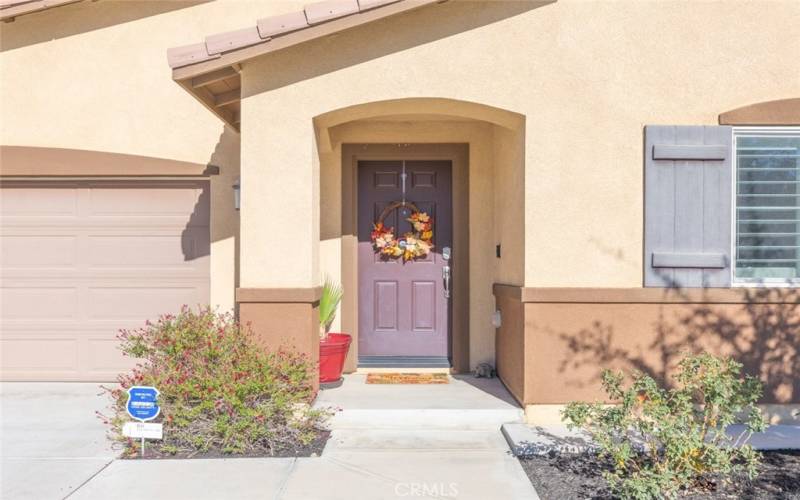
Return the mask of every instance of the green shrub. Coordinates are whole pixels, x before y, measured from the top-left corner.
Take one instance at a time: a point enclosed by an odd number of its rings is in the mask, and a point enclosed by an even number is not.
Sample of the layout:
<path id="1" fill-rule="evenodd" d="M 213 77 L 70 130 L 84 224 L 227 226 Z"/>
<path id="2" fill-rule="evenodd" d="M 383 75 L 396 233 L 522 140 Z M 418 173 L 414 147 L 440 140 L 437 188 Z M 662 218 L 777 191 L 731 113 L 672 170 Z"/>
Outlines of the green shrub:
<path id="1" fill-rule="evenodd" d="M 124 444 L 127 453 L 137 453 L 138 441 L 121 436 L 122 425 L 130 419 L 126 412 L 127 388 L 134 385 L 145 385 L 158 387 L 161 412 L 156 421 L 164 423 L 163 441 L 148 441 L 147 449 L 163 454 L 217 452 L 233 454 L 270 454 L 307 445 L 318 437 L 327 413 L 312 409 L 314 367 L 304 356 L 286 351 L 268 352 L 255 344 L 248 329 L 242 327 L 228 314 L 217 314 L 209 308 L 194 310 L 185 307 L 178 315 L 166 315 L 140 329 L 120 332 L 121 348 L 125 355 L 144 360 L 132 371 L 119 377 L 119 387 L 105 388 L 112 400 L 111 416 L 100 415 L 111 428 L 111 437 Z"/>
<path id="2" fill-rule="evenodd" d="M 626 388 L 624 374 L 604 370 L 602 377 L 603 388 L 615 404 L 573 402 L 568 404 L 562 414 L 569 428 L 581 427 L 593 437 L 602 455 L 609 458 L 613 465 L 605 477 L 614 493 L 623 498 L 644 499 L 674 497 L 682 490 L 701 486 L 711 480 L 729 480 L 735 474 L 744 473 L 752 478 L 757 474 L 758 456 L 750 446 L 740 444 L 753 432 L 763 431 L 766 425 L 760 412 L 754 405 L 762 393 L 762 385 L 755 377 L 741 377 L 742 365 L 730 359 L 723 359 L 704 354 L 685 358 L 680 362 L 674 388 L 661 388 L 651 377 L 635 372 Z M 742 414 L 747 414 L 747 432 L 735 440 L 723 431 Z"/>

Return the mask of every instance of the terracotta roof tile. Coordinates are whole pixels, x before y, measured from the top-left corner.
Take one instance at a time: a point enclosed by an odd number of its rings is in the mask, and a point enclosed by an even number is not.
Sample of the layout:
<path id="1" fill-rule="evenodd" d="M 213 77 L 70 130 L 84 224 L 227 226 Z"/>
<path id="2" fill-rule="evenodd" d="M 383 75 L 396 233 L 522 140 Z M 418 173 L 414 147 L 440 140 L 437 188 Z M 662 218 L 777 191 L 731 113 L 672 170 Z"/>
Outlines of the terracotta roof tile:
<path id="1" fill-rule="evenodd" d="M 19 5 L 31 3 L 38 3 L 42 0 L 0 0 L 0 9 L 4 9 Z"/>
<path id="2" fill-rule="evenodd" d="M 360 12 L 357 0 L 330 0 L 307 5 L 304 9 L 307 20 L 312 25 L 328 21 L 337 18 L 342 17 Z"/>
<path id="3" fill-rule="evenodd" d="M 400 0 L 358 0 L 359 8 L 361 12 L 393 3 L 394 3 Z"/>
<path id="4" fill-rule="evenodd" d="M 300 11 L 282 15 L 265 18 L 257 20 L 257 28 L 262 38 L 268 38 L 305 28 L 309 26 L 304 11 Z"/>
<path id="5" fill-rule="evenodd" d="M 83 0 L 0 0 L 0 20 L 12 21 L 15 17 L 60 6 L 78 2 Z"/>
<path id="6" fill-rule="evenodd" d="M 207 36 L 205 40 L 205 44 L 208 54 L 213 55 L 220 54 L 224 52 L 241 48 L 257 44 L 267 40 L 269 37 L 263 38 L 261 37 L 256 26 L 248 28 Z"/>
<path id="7" fill-rule="evenodd" d="M 213 59 L 224 53 L 255 45 L 269 42 L 272 38 L 344 17 L 355 15 L 365 11 L 372 10 L 391 4 L 405 2 L 410 0 L 328 0 L 304 6 L 304 10 L 257 20 L 256 26 L 207 36 L 204 43 L 195 44 L 168 49 L 168 63 L 173 69 Z"/>
<path id="8" fill-rule="evenodd" d="M 365 24 L 437 3 L 442 3 L 448 0 L 330 0 L 306 6 L 304 10 L 257 20 L 255 26 L 208 36 L 204 42 L 168 49 L 167 53 L 169 65 L 173 68 L 173 79 L 208 109 L 238 132 L 241 125 L 241 63 L 266 54 Z"/>
<path id="9" fill-rule="evenodd" d="M 195 44 L 171 48 L 167 49 L 167 56 L 169 65 L 174 68 L 196 63 L 212 59 L 219 57 L 219 54 L 212 55 L 208 54 L 205 42 Z"/>

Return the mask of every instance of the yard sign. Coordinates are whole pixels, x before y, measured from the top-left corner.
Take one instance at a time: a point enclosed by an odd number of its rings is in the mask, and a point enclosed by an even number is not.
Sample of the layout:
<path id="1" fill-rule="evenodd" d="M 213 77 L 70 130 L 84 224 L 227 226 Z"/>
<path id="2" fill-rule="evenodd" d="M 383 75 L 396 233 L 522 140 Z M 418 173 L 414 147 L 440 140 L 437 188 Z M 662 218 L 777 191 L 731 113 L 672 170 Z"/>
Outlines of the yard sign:
<path id="1" fill-rule="evenodd" d="M 157 403 L 157 399 L 159 392 L 155 387 L 145 386 L 133 386 L 128 389 L 128 400 L 126 406 L 127 411 L 130 416 L 135 419 L 144 422 L 155 419 L 160 412 L 160 408 Z"/>
<path id="2" fill-rule="evenodd" d="M 140 422 L 129 422 L 124 425 L 123 430 L 123 434 L 130 437 L 137 437 L 141 438 L 141 456 L 144 456 L 145 443 L 145 439 L 162 439 L 163 426 L 159 423 L 148 424 L 147 422 L 156 418 L 160 412 L 160 408 L 157 402 L 159 392 L 155 387 L 147 386 L 132 386 L 127 390 L 128 396 L 126 407 L 127 412 L 131 417 Z"/>

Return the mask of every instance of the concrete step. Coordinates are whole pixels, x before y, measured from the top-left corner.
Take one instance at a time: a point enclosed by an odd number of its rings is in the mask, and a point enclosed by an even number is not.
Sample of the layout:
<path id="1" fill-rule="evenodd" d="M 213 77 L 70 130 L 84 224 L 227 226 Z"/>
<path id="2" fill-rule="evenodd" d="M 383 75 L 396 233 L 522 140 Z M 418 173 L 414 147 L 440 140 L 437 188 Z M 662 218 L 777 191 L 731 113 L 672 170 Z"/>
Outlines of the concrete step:
<path id="1" fill-rule="evenodd" d="M 502 434 L 496 430 L 463 431 L 445 430 L 396 430 L 338 429 L 333 431 L 322 456 L 346 452 L 365 452 L 406 451 L 428 452 L 439 451 L 468 452 L 484 452 L 488 451 L 509 452 L 509 447 Z"/>
<path id="2" fill-rule="evenodd" d="M 504 423 L 522 422 L 524 414 L 520 408 L 508 408 L 496 409 L 392 409 L 388 408 L 372 409 L 346 409 L 339 411 L 332 417 L 329 426 L 332 430 L 343 429 L 399 429 L 422 430 L 499 430 Z"/>

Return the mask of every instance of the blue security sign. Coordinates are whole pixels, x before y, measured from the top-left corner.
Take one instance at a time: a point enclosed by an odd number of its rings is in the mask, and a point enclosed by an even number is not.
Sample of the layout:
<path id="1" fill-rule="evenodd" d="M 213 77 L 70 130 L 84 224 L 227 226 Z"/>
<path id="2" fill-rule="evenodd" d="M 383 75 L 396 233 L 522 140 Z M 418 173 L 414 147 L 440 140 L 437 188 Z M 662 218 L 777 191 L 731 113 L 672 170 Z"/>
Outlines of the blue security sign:
<path id="1" fill-rule="evenodd" d="M 126 407 L 128 414 L 133 418 L 142 422 L 151 420 L 156 418 L 160 412 L 160 408 L 157 403 L 159 392 L 155 387 L 143 386 L 134 386 L 128 389 L 128 399 Z"/>

